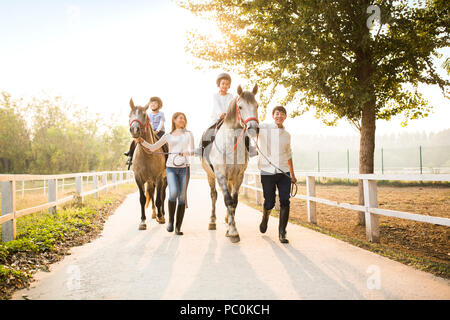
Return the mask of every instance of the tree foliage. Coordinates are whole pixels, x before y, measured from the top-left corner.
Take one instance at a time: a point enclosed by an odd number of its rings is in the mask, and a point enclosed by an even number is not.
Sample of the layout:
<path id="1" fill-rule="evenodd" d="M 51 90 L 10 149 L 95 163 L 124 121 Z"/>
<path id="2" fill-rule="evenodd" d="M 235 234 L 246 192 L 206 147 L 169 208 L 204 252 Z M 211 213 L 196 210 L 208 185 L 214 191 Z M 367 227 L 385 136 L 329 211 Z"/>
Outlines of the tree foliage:
<path id="1" fill-rule="evenodd" d="M 408 120 L 427 116 L 431 108 L 418 89 L 419 84 L 438 85 L 447 97 L 449 84 L 437 71 L 436 60 L 441 58 L 440 49 L 449 47 L 449 32 L 450 20 L 448 0 L 380 0 L 376 2 L 369 0 L 200 0 L 179 1 L 179 5 L 201 17 L 215 21 L 222 35 L 222 39 L 191 31 L 187 48 L 199 62 L 205 61 L 207 66 L 233 71 L 257 82 L 260 87 L 261 105 L 266 107 L 276 93 L 285 91 L 282 104 L 293 102 L 296 107 L 291 116 L 298 116 L 311 109 L 328 125 L 335 125 L 339 119 L 346 119 L 360 130 L 359 174 L 374 173 L 375 132 L 377 119 L 390 120 L 394 115 L 403 114 L 405 126 Z M 359 203 L 364 204 L 362 180 L 359 184 Z M 359 223 L 364 225 L 364 212 L 359 213 Z"/>
<path id="2" fill-rule="evenodd" d="M 78 172 L 97 170 L 106 170 L 125 169 L 125 160 L 121 153 L 127 150 L 130 140 L 127 128 L 113 124 L 107 124 L 97 115 L 90 114 L 87 109 L 82 109 L 74 105 L 69 104 L 60 97 L 35 98 L 25 106 L 21 101 L 13 100 L 9 94 L 3 92 L 0 102 L 0 173 L 24 173 L 47 174 Z M 28 124 L 25 119 L 29 119 Z"/>
<path id="3" fill-rule="evenodd" d="M 402 1 L 382 0 L 375 2 L 364 0 L 258 0 L 248 1 L 226 0 L 207 1 L 181 1 L 180 5 L 199 16 L 216 21 L 223 36 L 220 41 L 197 32 L 191 32 L 187 49 L 197 58 L 208 62 L 204 66 L 226 69 L 241 74 L 258 83 L 262 90 L 261 100 L 265 106 L 282 86 L 287 89 L 282 103 L 295 102 L 297 107 L 292 116 L 297 116 L 312 108 L 325 123 L 332 125 L 339 119 L 347 119 L 359 128 L 363 110 L 366 103 L 375 98 L 376 118 L 388 120 L 393 116 L 402 113 L 406 121 L 429 115 L 430 108 L 417 89 L 419 84 L 438 84 L 448 95 L 448 82 L 439 76 L 433 59 L 442 57 L 438 50 L 449 45 L 448 29 L 450 24 L 448 3 L 444 0 L 424 1 Z M 372 3 L 380 7 L 380 23 L 375 23 L 372 29 L 367 28 L 375 16 L 366 10 Z"/>

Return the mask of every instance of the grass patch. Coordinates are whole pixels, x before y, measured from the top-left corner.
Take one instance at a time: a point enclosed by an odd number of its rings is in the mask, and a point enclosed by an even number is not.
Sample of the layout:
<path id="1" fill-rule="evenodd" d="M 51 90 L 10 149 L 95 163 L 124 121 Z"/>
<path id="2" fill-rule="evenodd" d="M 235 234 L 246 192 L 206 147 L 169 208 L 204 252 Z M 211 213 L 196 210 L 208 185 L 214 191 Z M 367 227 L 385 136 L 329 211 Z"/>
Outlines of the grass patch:
<path id="1" fill-rule="evenodd" d="M 116 189 L 112 190 L 96 199 L 92 196 L 86 197 L 84 203 L 81 207 L 75 203 L 70 203 L 58 208 L 56 214 L 51 214 L 46 210 L 30 215 L 22 217 L 17 220 L 17 236 L 15 240 L 0 244 L 0 299 L 8 299 L 15 290 L 27 287 L 31 283 L 33 273 L 39 270 L 48 271 L 48 266 L 52 263 L 62 259 L 68 252 L 71 247 L 81 245 L 97 237 L 101 231 L 107 218 L 123 200 L 127 194 L 137 190 L 134 184 L 120 186 Z"/>

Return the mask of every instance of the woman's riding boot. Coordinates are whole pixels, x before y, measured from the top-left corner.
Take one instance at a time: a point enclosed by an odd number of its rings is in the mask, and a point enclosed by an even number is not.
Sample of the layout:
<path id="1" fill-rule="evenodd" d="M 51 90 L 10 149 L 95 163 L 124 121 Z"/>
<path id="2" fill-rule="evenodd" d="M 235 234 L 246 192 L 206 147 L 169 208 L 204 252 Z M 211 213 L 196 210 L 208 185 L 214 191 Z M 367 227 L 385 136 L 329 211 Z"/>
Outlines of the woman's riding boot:
<path id="1" fill-rule="evenodd" d="M 289 242 L 287 238 L 286 240 L 286 228 L 289 218 L 289 212 L 290 208 L 289 206 L 285 206 L 280 208 L 279 228 L 279 238 L 281 243 L 287 243 Z"/>
<path id="2" fill-rule="evenodd" d="M 270 217 L 271 210 L 269 210 L 263 209 L 263 214 L 262 221 L 259 228 L 261 233 L 265 233 L 267 229 L 269 217 Z"/>
<path id="3" fill-rule="evenodd" d="M 179 204 L 177 207 L 176 221 L 175 234 L 179 235 L 183 235 L 183 232 L 180 231 L 182 223 L 184 217 L 185 209 L 185 204 Z"/>
<path id="4" fill-rule="evenodd" d="M 167 231 L 169 232 L 173 232 L 174 228 L 174 220 L 176 205 L 176 201 L 170 201 L 169 199 L 168 203 L 169 215 L 169 221 L 167 227 Z"/>

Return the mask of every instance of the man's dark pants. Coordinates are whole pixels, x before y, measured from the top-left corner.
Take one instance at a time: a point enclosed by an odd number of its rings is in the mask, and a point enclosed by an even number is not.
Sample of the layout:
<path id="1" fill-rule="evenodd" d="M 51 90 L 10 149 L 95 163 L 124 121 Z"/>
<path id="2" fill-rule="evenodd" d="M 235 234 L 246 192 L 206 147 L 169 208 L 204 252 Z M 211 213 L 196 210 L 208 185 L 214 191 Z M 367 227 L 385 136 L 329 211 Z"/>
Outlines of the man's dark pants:
<path id="1" fill-rule="evenodd" d="M 263 187 L 264 203 L 264 209 L 269 210 L 273 209 L 275 205 L 276 189 L 278 189 L 279 196 L 280 202 L 280 207 L 289 207 L 290 203 L 290 190 L 291 186 L 290 173 L 286 173 L 287 177 L 283 174 L 279 173 L 274 174 L 262 171 L 261 172 L 261 182 Z"/>

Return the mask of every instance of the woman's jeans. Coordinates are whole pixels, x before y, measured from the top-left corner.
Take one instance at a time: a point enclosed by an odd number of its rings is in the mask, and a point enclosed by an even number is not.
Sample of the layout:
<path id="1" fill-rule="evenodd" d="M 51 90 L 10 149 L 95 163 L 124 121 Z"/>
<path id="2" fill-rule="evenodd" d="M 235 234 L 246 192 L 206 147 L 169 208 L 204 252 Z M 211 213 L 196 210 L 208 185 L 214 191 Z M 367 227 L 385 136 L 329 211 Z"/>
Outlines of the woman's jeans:
<path id="1" fill-rule="evenodd" d="M 168 167 L 166 168 L 168 187 L 169 185 L 169 201 L 174 202 L 178 200 L 178 205 L 183 205 L 186 201 L 186 194 L 187 186 L 189 182 L 190 174 L 190 167 Z"/>

